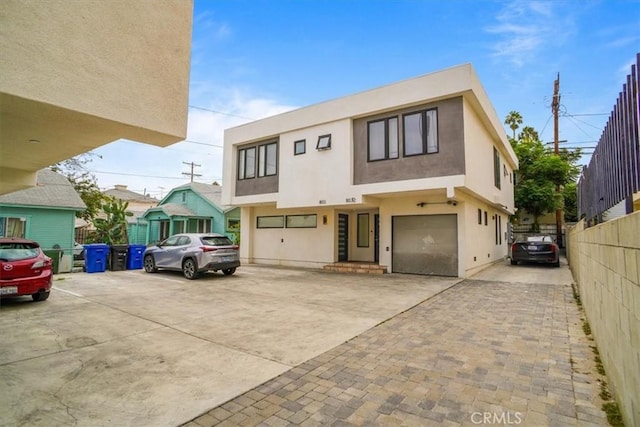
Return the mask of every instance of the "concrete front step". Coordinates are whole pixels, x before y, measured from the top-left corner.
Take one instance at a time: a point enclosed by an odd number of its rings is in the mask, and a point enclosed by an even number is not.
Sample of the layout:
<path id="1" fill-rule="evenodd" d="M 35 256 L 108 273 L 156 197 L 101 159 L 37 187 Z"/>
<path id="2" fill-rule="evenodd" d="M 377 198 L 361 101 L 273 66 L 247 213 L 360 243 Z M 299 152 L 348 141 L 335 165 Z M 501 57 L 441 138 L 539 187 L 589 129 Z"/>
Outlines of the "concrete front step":
<path id="1" fill-rule="evenodd" d="M 373 263 L 355 262 L 337 262 L 339 263 L 329 264 L 324 266 L 322 270 L 344 273 L 376 274 L 383 274 L 387 272 L 387 268 L 388 267 Z"/>

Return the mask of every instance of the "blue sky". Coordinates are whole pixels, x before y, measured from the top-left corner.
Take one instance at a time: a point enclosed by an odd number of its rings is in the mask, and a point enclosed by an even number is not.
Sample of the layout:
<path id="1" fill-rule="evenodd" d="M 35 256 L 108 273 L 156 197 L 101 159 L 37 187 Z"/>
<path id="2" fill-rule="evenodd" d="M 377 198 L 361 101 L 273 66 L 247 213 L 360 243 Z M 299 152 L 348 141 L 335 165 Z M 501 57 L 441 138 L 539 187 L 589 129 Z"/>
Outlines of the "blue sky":
<path id="1" fill-rule="evenodd" d="M 559 72 L 561 100 L 560 137 L 569 146 L 593 147 L 599 138 L 640 46 L 640 0 L 473 1 L 445 0 L 270 0 L 195 0 L 194 8 L 188 134 L 186 140 L 163 149 L 128 141 L 118 141 L 95 151 L 103 157 L 88 165 L 96 174 L 100 188 L 110 188 L 117 184 L 125 184 L 133 191 L 149 193 L 157 198 L 190 179 L 181 173 L 191 170 L 184 162 L 202 165 L 193 169 L 199 182 L 222 182 L 222 142 L 225 128 L 292 109 L 352 94 L 464 63 L 473 65 L 498 115 L 502 120 L 512 109 L 520 112 L 526 125 L 535 127 L 544 142 L 554 140 L 550 106 L 554 80 Z"/>

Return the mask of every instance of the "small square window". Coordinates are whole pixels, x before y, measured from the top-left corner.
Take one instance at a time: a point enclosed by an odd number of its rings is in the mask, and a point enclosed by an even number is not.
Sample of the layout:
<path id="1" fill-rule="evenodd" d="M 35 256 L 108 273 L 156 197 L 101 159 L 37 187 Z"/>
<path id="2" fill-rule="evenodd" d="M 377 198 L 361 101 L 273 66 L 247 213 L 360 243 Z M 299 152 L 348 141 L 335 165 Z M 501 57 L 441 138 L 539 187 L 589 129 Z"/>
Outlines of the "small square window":
<path id="1" fill-rule="evenodd" d="M 319 136 L 317 146 L 317 150 L 326 150 L 331 148 L 331 134 L 327 134 L 329 135 L 325 135 Z"/>
<path id="2" fill-rule="evenodd" d="M 298 155 L 303 154 L 306 152 L 306 140 L 300 140 L 294 142 L 294 155 Z"/>

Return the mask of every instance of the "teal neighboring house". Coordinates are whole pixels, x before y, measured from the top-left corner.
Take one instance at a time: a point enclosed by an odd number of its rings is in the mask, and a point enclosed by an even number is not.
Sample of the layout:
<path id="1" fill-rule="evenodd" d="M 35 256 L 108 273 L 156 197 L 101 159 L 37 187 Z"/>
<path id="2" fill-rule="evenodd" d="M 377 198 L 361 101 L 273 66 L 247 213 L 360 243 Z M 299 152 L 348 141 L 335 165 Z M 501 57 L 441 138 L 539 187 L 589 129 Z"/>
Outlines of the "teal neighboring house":
<path id="1" fill-rule="evenodd" d="M 56 250 L 61 251 L 58 267 L 58 272 L 70 272 L 73 265 L 74 233 L 75 216 L 76 212 L 85 210 L 86 206 L 67 178 L 48 169 L 42 169 L 37 174 L 37 186 L 0 196 L 0 236 L 25 238 L 37 241 L 49 255 Z"/>
<path id="2" fill-rule="evenodd" d="M 155 243 L 177 233 L 205 233 L 212 232 L 226 235 L 236 242 L 238 242 L 240 226 L 240 208 L 221 205 L 221 194 L 222 188 L 218 185 L 212 185 L 201 183 L 193 182 L 172 189 L 160 202 L 157 206 L 147 210 L 140 219 L 147 223 L 147 233 L 146 244 Z"/>

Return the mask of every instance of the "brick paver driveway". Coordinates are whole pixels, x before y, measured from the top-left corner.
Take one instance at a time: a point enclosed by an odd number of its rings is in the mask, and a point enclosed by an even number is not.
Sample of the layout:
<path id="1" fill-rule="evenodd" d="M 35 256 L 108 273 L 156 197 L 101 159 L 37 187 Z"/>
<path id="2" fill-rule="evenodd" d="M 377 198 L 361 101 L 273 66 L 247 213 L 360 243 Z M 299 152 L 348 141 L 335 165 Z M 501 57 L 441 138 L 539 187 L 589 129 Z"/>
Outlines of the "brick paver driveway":
<path id="1" fill-rule="evenodd" d="M 322 425 L 472 425 L 583 426 L 606 425 L 606 417 L 597 407 L 597 385 L 590 375 L 571 367 L 593 357 L 581 327 L 580 314 L 574 302 L 566 265 L 559 269 L 536 266 L 508 267 L 500 264 L 492 272 L 479 274 L 474 280 L 466 280 L 321 355 L 302 364 L 191 421 L 187 426 Z M 500 276 L 510 281 L 497 281 Z"/>

